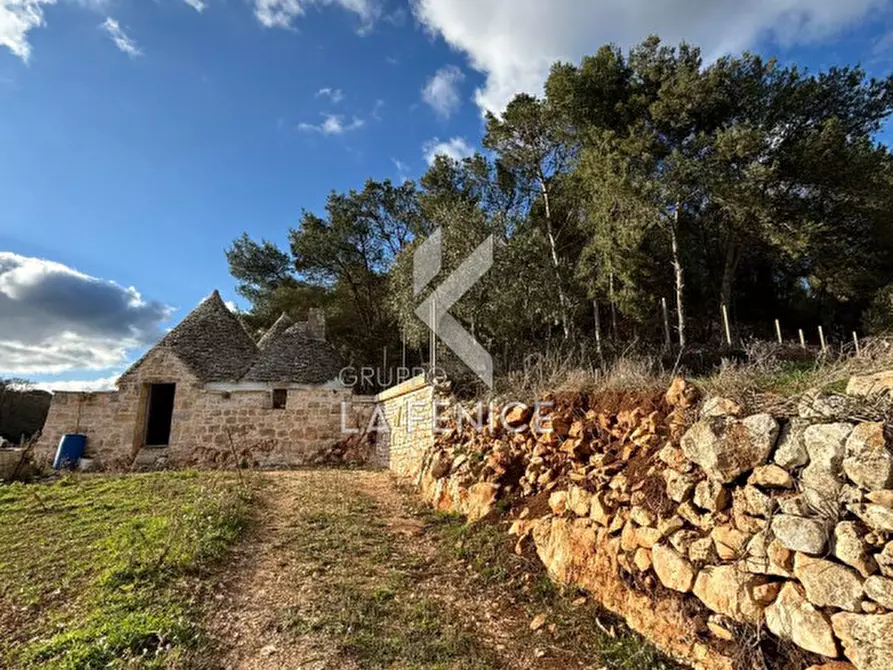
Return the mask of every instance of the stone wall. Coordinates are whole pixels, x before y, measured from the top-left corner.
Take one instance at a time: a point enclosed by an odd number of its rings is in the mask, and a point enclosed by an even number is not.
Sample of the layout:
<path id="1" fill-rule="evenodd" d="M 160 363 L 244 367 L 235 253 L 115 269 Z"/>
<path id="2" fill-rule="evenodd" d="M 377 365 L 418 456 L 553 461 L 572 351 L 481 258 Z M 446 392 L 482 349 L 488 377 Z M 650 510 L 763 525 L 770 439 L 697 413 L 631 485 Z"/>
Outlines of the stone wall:
<path id="1" fill-rule="evenodd" d="M 374 423 L 376 430 L 376 464 L 390 469 L 399 476 L 413 478 L 418 474 L 425 454 L 429 453 L 434 443 L 432 421 L 435 390 L 423 375 L 419 375 L 375 396 L 377 407 Z"/>
<path id="2" fill-rule="evenodd" d="M 802 668 L 836 659 L 836 669 L 887 670 L 893 666 L 893 452 L 884 412 L 873 418 L 869 409 L 883 406 L 843 396 L 805 396 L 793 416 L 749 413 L 732 400 L 714 397 L 700 404 L 695 388 L 679 379 L 667 394 L 576 395 L 560 398 L 541 424 L 526 410 L 513 410 L 505 425 L 479 433 L 469 429 L 439 436 L 432 452 L 422 459 L 421 493 L 437 508 L 466 514 L 472 519 L 495 515 L 507 504 L 519 553 L 531 545 L 556 582 L 580 586 L 664 650 L 697 668 L 770 667 Z M 784 640 L 763 660 L 757 640 Z M 784 645 L 801 651 L 777 658 Z"/>
<path id="3" fill-rule="evenodd" d="M 5 481 L 12 478 L 20 464 L 23 454 L 24 449 L 20 448 L 12 448 L 10 449 L 0 449 L 0 481 Z"/>
<path id="4" fill-rule="evenodd" d="M 269 390 L 209 390 L 169 351 L 156 348 L 114 393 L 56 393 L 40 440 L 36 450 L 38 458 L 50 460 L 62 435 L 71 432 L 87 434 L 87 456 L 95 458 L 102 468 L 140 466 L 226 463 L 232 461 L 265 467 L 286 467 L 314 463 L 320 454 L 342 439 L 342 402 L 345 408 L 345 422 L 348 427 L 363 426 L 369 407 L 353 402 L 350 388 L 289 387 L 285 409 L 273 409 Z M 176 383 L 170 442 L 168 448 L 143 448 L 145 411 L 149 383 Z"/>

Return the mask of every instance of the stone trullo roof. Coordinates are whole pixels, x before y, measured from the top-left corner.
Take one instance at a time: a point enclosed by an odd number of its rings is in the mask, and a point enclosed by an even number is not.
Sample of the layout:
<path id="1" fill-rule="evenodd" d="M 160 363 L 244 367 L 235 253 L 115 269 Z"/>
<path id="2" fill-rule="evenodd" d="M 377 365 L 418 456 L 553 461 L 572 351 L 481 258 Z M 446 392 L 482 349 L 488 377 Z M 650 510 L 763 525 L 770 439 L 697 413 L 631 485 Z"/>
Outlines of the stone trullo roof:
<path id="1" fill-rule="evenodd" d="M 306 323 L 295 323 L 264 347 L 253 364 L 242 379 L 248 382 L 286 382 L 302 384 L 320 384 L 336 379 L 343 365 L 340 356 L 331 344 L 324 340 L 308 337 L 306 333 L 307 327 Z"/>
<path id="2" fill-rule="evenodd" d="M 258 348 L 262 351 L 273 341 L 295 324 L 293 319 L 283 312 L 277 320 L 261 338 L 257 344 Z"/>

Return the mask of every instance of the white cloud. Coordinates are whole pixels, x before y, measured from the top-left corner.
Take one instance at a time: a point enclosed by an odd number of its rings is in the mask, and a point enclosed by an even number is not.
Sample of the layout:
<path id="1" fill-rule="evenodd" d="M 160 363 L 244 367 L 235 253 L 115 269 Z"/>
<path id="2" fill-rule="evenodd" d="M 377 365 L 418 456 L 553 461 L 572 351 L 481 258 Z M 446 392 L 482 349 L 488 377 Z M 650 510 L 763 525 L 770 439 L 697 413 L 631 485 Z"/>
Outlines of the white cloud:
<path id="1" fill-rule="evenodd" d="M 76 369 L 102 370 L 125 364 L 129 350 L 151 343 L 162 335 L 161 324 L 169 318 L 172 309 L 156 301 L 145 301 L 136 289 L 86 275 L 59 263 L 0 251 L 0 312 L 3 316 L 3 326 L 0 332 L 0 372 L 16 374 L 55 374 Z"/>
<path id="2" fill-rule="evenodd" d="M 27 40 L 27 34 L 30 30 L 41 26 L 45 23 L 43 11 L 43 5 L 55 4 L 56 0 L 0 0 L 0 46 L 5 46 L 14 54 L 24 61 L 29 59 L 31 52 L 30 45 Z"/>
<path id="3" fill-rule="evenodd" d="M 314 132 L 318 132 L 324 135 L 340 135 L 360 128 L 365 125 L 365 121 L 354 116 L 350 122 L 345 124 L 344 117 L 341 115 L 326 114 L 323 122 L 317 125 L 303 122 L 298 125 L 298 129 L 302 131 Z"/>
<path id="4" fill-rule="evenodd" d="M 360 33 L 365 33 L 371 30 L 382 14 L 382 8 L 380 0 L 254 0 L 255 15 L 258 21 L 266 27 L 292 28 L 295 20 L 305 14 L 308 7 L 313 6 L 326 6 L 335 5 L 358 16 L 361 22 Z"/>
<path id="5" fill-rule="evenodd" d="M 429 165 L 433 164 L 437 155 L 444 155 L 455 160 L 460 160 L 473 155 L 475 151 L 467 142 L 464 138 L 458 137 L 454 137 L 447 141 L 441 141 L 436 137 L 423 144 L 423 153 L 425 158 Z"/>
<path id="6" fill-rule="evenodd" d="M 238 306 L 235 302 L 236 301 L 228 300 L 224 302 L 226 306 L 231 312 L 236 313 L 240 312 L 239 311 Z"/>
<path id="7" fill-rule="evenodd" d="M 207 8 L 207 3 L 202 0 L 184 0 L 185 3 L 200 13 Z"/>
<path id="8" fill-rule="evenodd" d="M 334 89 L 327 87 L 319 89 L 314 97 L 326 97 L 336 104 L 340 102 L 344 99 L 344 95 L 341 89 Z"/>
<path id="9" fill-rule="evenodd" d="M 134 40 L 126 34 L 115 19 L 109 17 L 100 25 L 100 29 L 107 33 L 119 50 L 131 57 L 135 57 L 143 54 Z"/>
<path id="10" fill-rule="evenodd" d="M 540 94 L 550 66 L 557 60 L 576 62 L 602 44 L 612 42 L 627 48 L 653 32 L 672 45 L 684 40 L 701 46 L 707 59 L 751 48 L 764 38 L 783 45 L 814 43 L 833 36 L 867 17 L 873 10 L 891 7 L 891 0 L 675 0 L 589 0 L 490 0 L 486 2 L 458 2 L 454 0 L 412 0 L 414 14 L 421 23 L 453 47 L 467 54 L 471 66 L 486 75 L 485 86 L 476 92 L 476 101 L 481 108 L 500 113 L 515 93 L 522 92 Z"/>
<path id="11" fill-rule="evenodd" d="M 109 391 L 115 389 L 118 375 L 88 380 L 75 380 L 57 381 L 39 382 L 32 385 L 32 388 L 49 391 L 77 392 L 75 391 L 88 392 Z"/>
<path id="12" fill-rule="evenodd" d="M 409 178 L 408 174 L 410 169 L 408 165 L 400 160 L 396 158 L 392 158 L 392 161 L 397 171 L 398 181 L 402 183 L 408 180 Z"/>
<path id="13" fill-rule="evenodd" d="M 426 83 L 422 90 L 422 100 L 430 106 L 440 118 L 446 119 L 459 109 L 461 102 L 459 91 L 459 86 L 466 77 L 459 68 L 453 65 L 449 65 L 438 70 Z"/>

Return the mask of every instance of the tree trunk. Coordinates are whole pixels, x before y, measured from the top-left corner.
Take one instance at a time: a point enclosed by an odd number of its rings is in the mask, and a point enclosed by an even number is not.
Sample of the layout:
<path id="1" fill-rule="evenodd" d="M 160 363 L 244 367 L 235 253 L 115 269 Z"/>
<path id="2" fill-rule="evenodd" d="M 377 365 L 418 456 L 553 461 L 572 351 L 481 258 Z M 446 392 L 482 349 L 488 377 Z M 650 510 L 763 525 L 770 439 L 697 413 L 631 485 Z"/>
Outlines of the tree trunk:
<path id="1" fill-rule="evenodd" d="M 731 295 L 732 291 L 739 258 L 737 251 L 737 247 L 732 239 L 727 245 L 720 290 L 720 302 L 730 308 Z"/>
<path id="2" fill-rule="evenodd" d="M 599 308 L 597 299 L 594 297 L 592 301 L 594 314 L 594 322 L 596 346 L 597 353 L 600 359 L 602 358 L 601 333 L 601 330 Z"/>
<path id="3" fill-rule="evenodd" d="M 563 331 L 565 340 L 570 338 L 570 333 L 567 300 L 564 290 L 560 268 L 560 262 L 557 250 L 557 244 L 552 223 L 551 210 L 548 188 L 545 179 L 541 177 L 540 182 L 544 201 L 544 205 L 546 220 L 547 236 L 549 241 L 552 261 L 555 270 L 557 287 L 559 298 Z"/>
<path id="4" fill-rule="evenodd" d="M 684 290 L 684 273 L 680 254 L 678 241 L 680 210 L 680 203 L 676 203 L 674 215 L 670 228 L 672 261 L 675 277 L 676 302 L 678 321 L 678 333 L 680 349 L 684 349 L 686 343 L 685 336 L 685 323 L 684 300 L 683 296 Z"/>
<path id="5" fill-rule="evenodd" d="M 609 300 L 611 311 L 611 317 L 612 339 L 616 341 L 617 337 L 617 322 L 614 291 L 614 275 L 613 270 L 610 270 L 609 275 Z"/>

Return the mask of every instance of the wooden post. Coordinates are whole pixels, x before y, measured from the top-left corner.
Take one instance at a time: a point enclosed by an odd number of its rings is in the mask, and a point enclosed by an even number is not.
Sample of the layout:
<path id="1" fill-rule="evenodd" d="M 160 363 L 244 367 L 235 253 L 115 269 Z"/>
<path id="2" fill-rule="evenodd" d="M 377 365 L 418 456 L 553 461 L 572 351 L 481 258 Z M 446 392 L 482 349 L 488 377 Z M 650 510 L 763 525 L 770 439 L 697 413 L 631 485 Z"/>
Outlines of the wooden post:
<path id="1" fill-rule="evenodd" d="M 861 352 L 860 351 L 860 346 L 858 338 L 856 331 L 852 331 L 854 332 L 852 333 L 855 347 L 856 355 L 859 356 Z"/>
<path id="2" fill-rule="evenodd" d="M 600 359 L 602 355 L 601 334 L 600 329 L 600 317 L 597 298 L 593 298 L 594 321 L 595 329 L 595 335 L 597 353 Z"/>
<path id="3" fill-rule="evenodd" d="M 822 352 L 826 352 L 826 343 L 824 335 L 822 325 L 818 326 L 818 331 L 820 342 Z"/>
<path id="4" fill-rule="evenodd" d="M 799 338 L 800 342 L 800 345 L 802 349 L 806 349 L 806 345 L 804 333 L 802 329 L 798 329 Z"/>
<path id="5" fill-rule="evenodd" d="M 775 319 L 775 326 L 778 343 L 781 345 L 783 342 L 779 319 Z"/>
<path id="6" fill-rule="evenodd" d="M 722 314 L 727 345 L 731 347 L 732 344 L 727 306 L 724 304 L 722 304 Z"/>
<path id="7" fill-rule="evenodd" d="M 661 302 L 665 335 L 665 345 L 669 350 L 672 346 L 672 343 L 669 324 L 668 314 L 668 310 L 666 298 L 661 298 Z"/>

